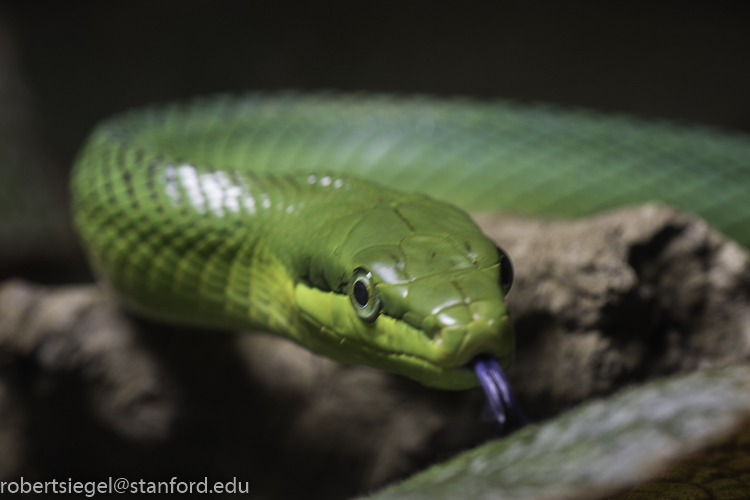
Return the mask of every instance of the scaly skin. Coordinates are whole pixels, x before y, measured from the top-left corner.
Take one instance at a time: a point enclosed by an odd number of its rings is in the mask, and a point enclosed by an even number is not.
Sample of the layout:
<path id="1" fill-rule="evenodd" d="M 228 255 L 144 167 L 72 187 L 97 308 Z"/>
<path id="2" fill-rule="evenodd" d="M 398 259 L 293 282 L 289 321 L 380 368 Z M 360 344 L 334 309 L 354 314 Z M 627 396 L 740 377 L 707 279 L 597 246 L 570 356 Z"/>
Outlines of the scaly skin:
<path id="1" fill-rule="evenodd" d="M 631 202 L 660 199 L 698 213 L 744 244 L 750 243 L 750 205 L 743 200 L 750 184 L 750 142 L 747 138 L 589 114 L 507 104 L 359 96 L 250 95 L 240 99 L 220 98 L 126 114 L 97 127 L 76 163 L 72 184 L 76 224 L 97 271 L 134 307 L 152 316 L 198 325 L 261 329 L 282 335 L 336 360 L 373 366 L 406 375 L 436 388 L 459 389 L 474 386 L 477 378 L 465 365 L 478 354 L 488 354 L 509 365 L 514 342 L 503 299 L 498 251 L 462 210 L 435 199 L 445 200 L 467 210 L 494 210 L 576 216 Z M 353 273 L 360 267 L 369 272 L 382 301 L 381 313 L 372 323 L 359 317 L 349 296 Z"/>

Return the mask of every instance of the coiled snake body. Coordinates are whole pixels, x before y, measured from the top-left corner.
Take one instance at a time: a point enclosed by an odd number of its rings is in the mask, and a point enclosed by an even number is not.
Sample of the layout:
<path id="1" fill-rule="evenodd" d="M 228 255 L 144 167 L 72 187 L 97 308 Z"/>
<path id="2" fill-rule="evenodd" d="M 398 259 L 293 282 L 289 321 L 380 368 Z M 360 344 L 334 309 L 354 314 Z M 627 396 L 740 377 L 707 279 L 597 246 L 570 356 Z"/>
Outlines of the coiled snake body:
<path id="1" fill-rule="evenodd" d="M 478 379 L 468 364 L 478 356 L 494 358 L 506 367 L 513 357 L 514 339 L 503 299 L 512 278 L 506 256 L 485 236 L 463 210 L 502 210 L 525 214 L 582 215 L 625 203 L 659 199 L 696 212 L 742 243 L 750 244 L 750 205 L 745 200 L 750 182 L 750 140 L 707 131 L 544 107 L 467 101 L 354 95 L 256 94 L 239 98 L 221 97 L 128 113 L 103 123 L 93 132 L 76 163 L 72 183 L 76 224 L 96 271 L 134 307 L 150 315 L 184 323 L 264 330 L 279 334 L 337 360 L 373 366 L 402 374 L 438 388 L 459 389 L 475 386 Z"/>

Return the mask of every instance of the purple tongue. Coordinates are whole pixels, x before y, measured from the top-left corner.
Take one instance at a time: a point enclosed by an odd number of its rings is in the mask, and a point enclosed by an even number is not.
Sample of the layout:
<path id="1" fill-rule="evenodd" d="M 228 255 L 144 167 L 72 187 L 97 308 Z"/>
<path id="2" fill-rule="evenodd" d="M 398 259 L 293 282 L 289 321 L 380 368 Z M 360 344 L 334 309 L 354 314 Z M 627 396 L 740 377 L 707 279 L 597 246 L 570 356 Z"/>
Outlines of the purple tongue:
<path id="1" fill-rule="evenodd" d="M 526 425 L 528 421 L 522 412 L 518 403 L 513 394 L 509 383 L 500 366 L 495 359 L 485 355 L 476 357 L 472 363 L 474 370 L 487 397 L 488 403 L 495 419 L 501 427 L 507 428 L 508 420 L 513 420 L 513 427 Z"/>

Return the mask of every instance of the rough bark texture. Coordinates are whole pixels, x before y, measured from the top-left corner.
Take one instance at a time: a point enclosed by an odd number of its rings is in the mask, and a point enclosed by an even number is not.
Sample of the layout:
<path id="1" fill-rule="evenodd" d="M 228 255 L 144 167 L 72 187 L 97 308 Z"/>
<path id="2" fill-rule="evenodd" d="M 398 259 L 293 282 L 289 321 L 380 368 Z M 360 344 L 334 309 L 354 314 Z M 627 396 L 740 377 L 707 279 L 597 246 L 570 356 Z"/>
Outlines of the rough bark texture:
<path id="1" fill-rule="evenodd" d="M 592 396 L 607 394 L 624 384 L 659 375 L 728 364 L 750 357 L 750 261 L 747 251 L 710 228 L 704 221 L 659 204 L 646 204 L 572 222 L 529 220 L 507 217 L 476 217 L 487 233 L 506 249 L 515 263 L 517 281 L 507 300 L 517 329 L 518 354 L 510 375 L 530 412 L 538 417 L 548 416 Z"/>
<path id="2" fill-rule="evenodd" d="M 367 368 L 344 366 L 313 354 L 286 341 L 264 335 L 232 334 L 167 327 L 133 319 L 120 311 L 115 300 L 94 285 L 52 288 L 15 280 L 0 285 L 0 351 L 5 353 L 0 372 L 0 455 L 0 478 L 11 479 L 19 474 L 39 480 L 62 475 L 85 479 L 101 479 L 115 473 L 128 477 L 169 477 L 179 470 L 184 480 L 238 478 L 252 482 L 255 490 L 270 498 L 303 496 L 344 497 L 404 475 L 493 436 L 493 426 L 478 421 L 484 399 L 479 390 L 453 393 L 431 390 L 404 379 Z M 9 384 L 19 395 L 17 402 L 5 397 L 2 384 Z M 2 447 L 5 434 L 14 438 L 14 446 Z M 291 473 L 296 479 L 293 484 L 284 482 Z"/>
<path id="3" fill-rule="evenodd" d="M 186 478 L 241 479 L 250 481 L 260 498 L 299 497 L 343 498 L 398 478 L 493 436 L 492 427 L 479 421 L 483 400 L 479 390 L 452 393 L 430 390 L 402 378 L 366 368 L 339 365 L 274 337 L 201 331 L 153 324 L 124 315 L 113 300 L 95 286 L 45 287 L 9 280 L 0 289 L 0 446 L 0 473 L 45 479 L 62 475 L 86 479 L 118 475 L 162 479 L 177 471 Z M 499 217 L 478 217 L 485 228 L 513 256 L 517 282 L 508 297 L 518 335 L 518 357 L 509 374 L 523 404 L 535 418 L 543 418 L 583 400 L 652 376 L 746 360 L 750 351 L 750 261 L 746 252 L 691 216 L 657 205 L 645 205 L 574 222 L 557 222 Z"/>

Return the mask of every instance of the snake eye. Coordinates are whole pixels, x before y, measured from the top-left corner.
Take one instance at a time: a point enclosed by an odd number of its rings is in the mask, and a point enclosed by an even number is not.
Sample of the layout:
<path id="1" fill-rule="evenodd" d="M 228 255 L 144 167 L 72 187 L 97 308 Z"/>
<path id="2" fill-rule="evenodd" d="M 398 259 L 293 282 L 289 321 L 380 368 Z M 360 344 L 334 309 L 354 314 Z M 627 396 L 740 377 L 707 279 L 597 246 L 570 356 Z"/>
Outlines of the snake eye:
<path id="1" fill-rule="evenodd" d="M 499 255 L 500 273 L 500 286 L 504 296 L 506 296 L 510 290 L 512 286 L 514 278 L 514 271 L 512 263 L 510 259 L 503 249 L 498 246 L 497 249 Z"/>
<path id="2" fill-rule="evenodd" d="M 372 280 L 372 274 L 364 269 L 358 267 L 354 272 L 349 287 L 349 294 L 350 300 L 358 316 L 365 321 L 372 322 L 377 318 L 381 308 L 381 302 L 379 294 Z"/>

